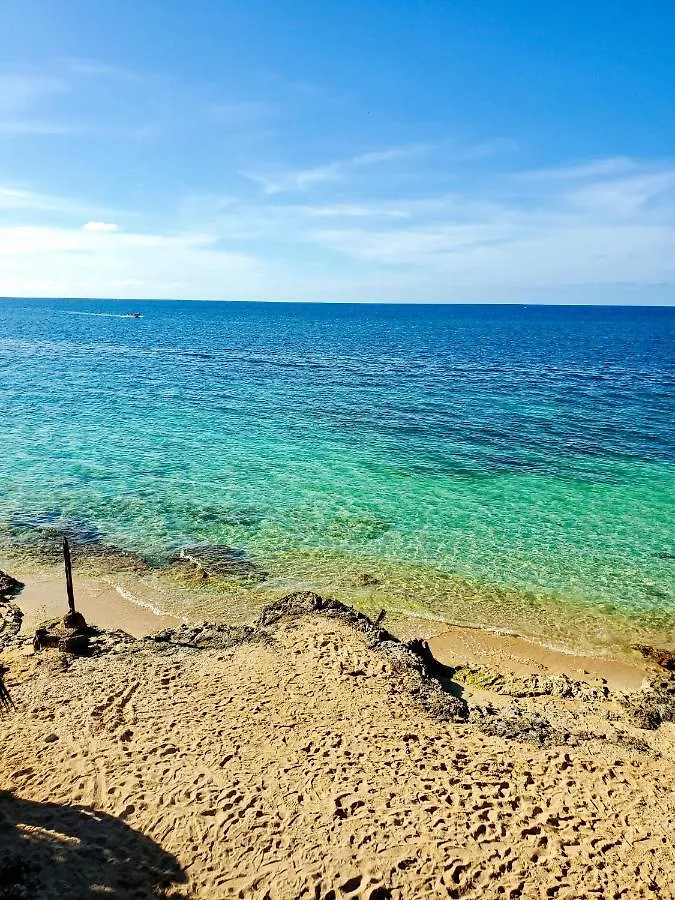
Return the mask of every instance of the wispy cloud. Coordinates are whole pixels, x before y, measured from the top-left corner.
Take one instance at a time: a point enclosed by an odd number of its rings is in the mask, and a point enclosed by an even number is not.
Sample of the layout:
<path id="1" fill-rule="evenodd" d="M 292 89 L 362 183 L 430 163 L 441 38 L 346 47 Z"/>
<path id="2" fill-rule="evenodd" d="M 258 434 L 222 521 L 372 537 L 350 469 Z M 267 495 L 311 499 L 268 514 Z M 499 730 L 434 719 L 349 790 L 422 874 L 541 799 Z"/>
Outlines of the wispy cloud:
<path id="1" fill-rule="evenodd" d="M 423 144 L 412 144 L 363 153 L 341 160 L 305 169 L 275 173 L 270 175 L 248 172 L 241 172 L 245 177 L 263 187 L 267 195 L 298 191 L 305 191 L 317 184 L 324 182 L 340 181 L 349 171 L 354 169 L 418 157 L 429 151 L 433 145 Z"/>
<path id="2" fill-rule="evenodd" d="M 263 297 L 271 285 L 265 280 L 265 265 L 252 255 L 220 249 L 217 236 L 194 233 L 178 234 L 103 232 L 99 229 L 36 227 L 0 228 L 0 295 L 35 296 L 192 297 L 212 297 L 251 296 L 252 291 Z"/>
<path id="3" fill-rule="evenodd" d="M 570 167 L 568 176 L 541 182 L 537 193 L 514 194 L 514 177 L 503 177 L 504 199 L 487 201 L 471 191 L 411 204 L 399 203 L 409 215 L 388 225 L 381 222 L 332 224 L 312 230 L 311 239 L 338 254 L 387 269 L 414 269 L 451 279 L 455 285 L 531 289 L 571 285 L 675 283 L 675 264 L 668 246 L 675 246 L 675 167 L 627 161 L 625 166 L 613 167 L 601 159 L 580 173 L 578 167 Z M 619 171 L 636 173 L 628 177 L 608 176 Z"/>
<path id="4" fill-rule="evenodd" d="M 83 216 L 91 211 L 91 206 L 82 201 L 76 200 L 72 198 L 48 194 L 20 187 L 9 185 L 0 185 L 0 211 L 12 211 L 19 214 L 26 211 L 33 212 L 55 212 L 67 215 L 76 215 Z"/>
<path id="5" fill-rule="evenodd" d="M 0 73 L 0 117 L 9 116 L 22 113 L 27 109 L 32 108 L 45 98 L 67 91 L 67 83 L 60 78 L 36 74 L 10 73 Z"/>
<path id="6" fill-rule="evenodd" d="M 642 167 L 636 160 L 621 156 L 591 161 L 574 165 L 540 169 L 520 173 L 519 178 L 528 181 L 576 181 L 601 178 L 605 176 L 615 176 L 638 170 Z"/>

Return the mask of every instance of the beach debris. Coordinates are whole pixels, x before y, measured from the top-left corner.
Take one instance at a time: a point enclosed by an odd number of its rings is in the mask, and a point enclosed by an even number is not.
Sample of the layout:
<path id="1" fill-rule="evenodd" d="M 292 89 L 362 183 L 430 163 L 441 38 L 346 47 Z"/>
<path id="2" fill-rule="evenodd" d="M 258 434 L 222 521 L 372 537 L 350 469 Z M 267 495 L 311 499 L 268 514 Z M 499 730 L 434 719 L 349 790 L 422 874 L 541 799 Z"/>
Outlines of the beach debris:
<path id="1" fill-rule="evenodd" d="M 645 645 L 634 645 L 633 648 L 641 653 L 643 657 L 667 670 L 675 672 L 675 651 L 662 649 L 657 648 Z"/>
<path id="2" fill-rule="evenodd" d="M 10 670 L 5 666 L 0 664 L 0 713 L 5 714 L 15 707 L 15 705 L 8 691 L 4 681 L 4 677 Z"/>

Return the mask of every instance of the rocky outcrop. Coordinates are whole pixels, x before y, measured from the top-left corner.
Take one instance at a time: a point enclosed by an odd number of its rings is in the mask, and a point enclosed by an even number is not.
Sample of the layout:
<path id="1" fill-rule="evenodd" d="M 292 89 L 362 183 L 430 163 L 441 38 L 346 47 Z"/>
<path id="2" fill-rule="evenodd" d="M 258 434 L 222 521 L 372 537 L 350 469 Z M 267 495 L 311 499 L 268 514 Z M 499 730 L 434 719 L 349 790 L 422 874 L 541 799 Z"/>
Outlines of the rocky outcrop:
<path id="1" fill-rule="evenodd" d="M 525 741 L 541 747 L 551 744 L 560 744 L 566 742 L 567 735 L 553 725 L 549 719 L 540 713 L 524 708 L 517 704 L 506 706 L 498 709 L 492 706 L 477 706 L 472 708 L 469 721 L 479 726 L 483 732 L 491 736 L 496 736 L 511 740 Z"/>
<path id="2" fill-rule="evenodd" d="M 480 690 L 490 691 L 515 698 L 549 696 L 567 699 L 579 699 L 590 702 L 607 699 L 610 693 L 605 683 L 594 685 L 573 680 L 564 674 L 549 676 L 534 674 L 521 676 L 510 673 L 503 673 L 480 667 L 460 666 L 454 670 L 454 680 L 460 684 Z"/>
<path id="3" fill-rule="evenodd" d="M 24 586 L 21 582 L 4 572 L 0 570 L 0 650 L 16 645 L 20 641 L 18 637 L 21 627 L 23 615 L 19 607 L 14 604 L 11 599 L 21 592 Z"/>
<path id="4" fill-rule="evenodd" d="M 634 649 L 640 652 L 644 658 L 667 670 L 675 672 L 675 651 L 656 648 L 644 645 L 634 645 Z"/>
<path id="5" fill-rule="evenodd" d="M 675 722 L 675 676 L 668 678 L 655 679 L 640 691 L 620 696 L 619 701 L 626 711 L 630 721 L 635 725 L 643 729 L 652 730 L 658 728 L 663 722 Z"/>

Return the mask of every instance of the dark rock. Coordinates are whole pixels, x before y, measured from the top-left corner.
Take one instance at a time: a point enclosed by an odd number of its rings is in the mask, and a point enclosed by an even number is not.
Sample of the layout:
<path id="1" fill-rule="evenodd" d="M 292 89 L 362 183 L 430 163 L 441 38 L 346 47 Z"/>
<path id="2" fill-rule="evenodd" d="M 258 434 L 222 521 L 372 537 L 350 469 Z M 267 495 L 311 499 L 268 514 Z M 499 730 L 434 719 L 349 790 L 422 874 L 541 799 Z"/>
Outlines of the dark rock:
<path id="1" fill-rule="evenodd" d="M 200 626 L 184 624 L 172 629 L 168 629 L 146 636 L 143 640 L 147 643 L 159 644 L 161 648 L 172 647 L 196 649 L 227 649 L 249 641 L 255 641 L 268 640 L 268 635 L 264 632 L 251 626 L 231 626 L 223 624 L 205 624 Z"/>
<path id="2" fill-rule="evenodd" d="M 1 570 L 0 571 L 0 598 L 5 599 L 15 596 L 20 593 L 24 586 L 24 584 Z"/>
<path id="3" fill-rule="evenodd" d="M 39 625 L 34 634 L 33 641 L 33 647 L 36 652 L 46 649 L 57 649 L 62 652 L 77 655 L 89 655 L 91 630 L 87 625 L 83 616 L 76 612 L 69 612 L 65 617 L 48 621 Z"/>
<path id="4" fill-rule="evenodd" d="M 551 744 L 565 742 L 565 735 L 553 727 L 550 721 L 538 713 L 525 709 L 516 704 L 498 709 L 492 707 L 473 707 L 468 720 L 478 725 L 484 733 L 494 736 L 536 744 L 541 747 Z"/>
<path id="5" fill-rule="evenodd" d="M 86 621 L 81 613 L 74 611 L 73 612 L 69 612 L 63 617 L 62 622 L 63 627 L 78 633 L 85 633 L 87 629 L 87 625 Z"/>
<path id="6" fill-rule="evenodd" d="M 22 611 L 14 604 L 7 600 L 0 599 L 0 650 L 13 646 L 19 646 L 23 643 L 23 639 L 19 637 L 23 616 Z"/>
<path id="7" fill-rule="evenodd" d="M 285 596 L 265 606 L 258 620 L 258 624 L 264 627 L 275 623 L 284 618 L 289 618 L 328 608 L 337 609 L 343 605 L 332 601 L 326 601 L 316 593 L 309 591 L 297 592 Z"/>
<path id="8" fill-rule="evenodd" d="M 261 582 L 267 578 L 267 573 L 263 571 L 248 557 L 244 551 L 220 545 L 206 545 L 197 547 L 183 548 L 171 557 L 173 568 L 192 578 L 204 579 L 210 576 L 226 578 L 232 578 L 249 582 Z"/>
<path id="9" fill-rule="evenodd" d="M 675 677 L 653 680 L 646 688 L 633 693 L 621 695 L 619 701 L 626 711 L 630 720 L 638 727 L 648 730 L 653 730 L 657 728 L 664 722 L 675 722 Z"/>
<path id="10" fill-rule="evenodd" d="M 645 645 L 634 645 L 633 649 L 639 651 L 644 658 L 670 671 L 675 671 L 675 651 L 656 648 Z"/>

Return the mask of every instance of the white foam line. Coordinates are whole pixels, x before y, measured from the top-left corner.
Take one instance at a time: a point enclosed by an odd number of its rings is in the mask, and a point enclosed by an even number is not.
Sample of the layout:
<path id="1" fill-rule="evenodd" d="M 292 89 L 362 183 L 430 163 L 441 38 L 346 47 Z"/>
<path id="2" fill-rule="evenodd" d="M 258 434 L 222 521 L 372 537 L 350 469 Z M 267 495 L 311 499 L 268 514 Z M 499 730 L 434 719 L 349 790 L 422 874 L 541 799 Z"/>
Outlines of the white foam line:
<path id="1" fill-rule="evenodd" d="M 592 651 L 572 648 L 521 634 L 515 630 L 484 625 L 467 623 L 448 619 L 438 616 L 401 608 L 392 608 L 392 612 L 427 621 L 433 621 L 445 624 L 452 628 L 478 631 L 503 636 L 512 636 L 538 647 L 571 656 L 575 656 L 593 659 L 608 659 L 615 658 L 611 651 L 604 650 Z M 439 632 L 434 638 L 442 637 L 445 632 Z"/>
<path id="2" fill-rule="evenodd" d="M 166 616 L 171 616 L 171 618 L 179 618 L 168 613 L 149 601 L 146 601 L 138 597 L 122 586 L 108 579 L 105 579 L 115 590 L 119 595 L 129 602 L 139 607 L 147 609 L 159 617 Z M 185 618 L 181 617 L 181 621 L 185 624 L 189 624 L 189 620 Z"/>

